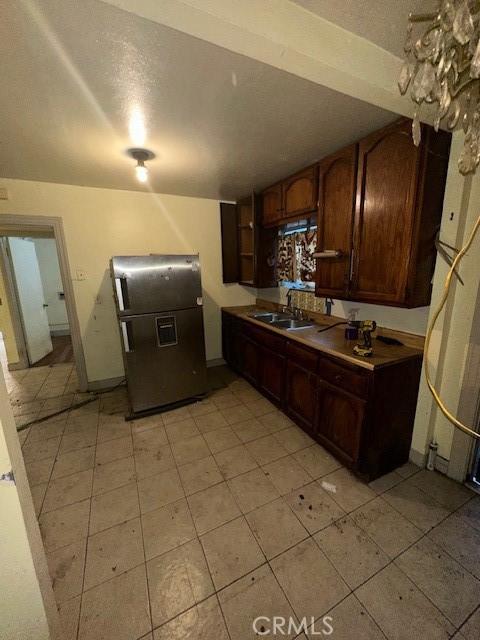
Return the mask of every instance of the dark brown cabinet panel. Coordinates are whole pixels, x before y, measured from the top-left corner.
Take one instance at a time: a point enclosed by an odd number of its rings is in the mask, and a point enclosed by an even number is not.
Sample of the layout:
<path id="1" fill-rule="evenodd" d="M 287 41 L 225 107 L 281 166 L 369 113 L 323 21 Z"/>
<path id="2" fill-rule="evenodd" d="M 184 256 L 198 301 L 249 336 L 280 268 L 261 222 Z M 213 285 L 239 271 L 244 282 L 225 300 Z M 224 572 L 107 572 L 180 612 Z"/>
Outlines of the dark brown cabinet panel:
<path id="1" fill-rule="evenodd" d="M 279 221 L 283 217 L 282 196 L 282 184 L 279 183 L 264 190 L 261 195 L 262 201 L 262 221 L 263 225 L 270 225 Z"/>
<path id="2" fill-rule="evenodd" d="M 302 426 L 302 428 L 310 434 L 313 434 L 314 429 L 315 407 L 316 381 L 316 375 L 307 370 L 288 359 L 287 365 L 286 396 L 286 410 L 289 416 Z"/>
<path id="3" fill-rule="evenodd" d="M 401 303 L 404 299 L 408 273 L 408 261 L 414 220 L 417 180 L 420 164 L 421 150 L 413 144 L 410 125 L 406 123 L 402 126 L 394 126 L 372 135 L 360 142 L 355 235 L 355 253 L 352 295 L 365 300 L 371 299 L 380 302 Z"/>
<path id="4" fill-rule="evenodd" d="M 222 347 L 223 357 L 234 370 L 241 373 L 241 356 L 242 326 L 241 322 L 236 318 L 222 311 Z"/>
<path id="5" fill-rule="evenodd" d="M 318 187 L 318 165 L 314 165 L 301 171 L 287 179 L 283 183 L 283 217 L 288 218 L 309 213 L 317 209 Z"/>
<path id="6" fill-rule="evenodd" d="M 263 348 L 260 354 L 259 377 L 259 388 L 268 398 L 276 403 L 281 405 L 284 399 L 285 379 L 285 357 L 274 352 L 269 349 Z"/>
<path id="7" fill-rule="evenodd" d="M 338 251 L 342 254 L 337 258 L 317 258 L 316 277 L 316 295 L 328 297 L 343 297 L 348 290 L 349 284 L 352 246 L 356 183 L 357 145 L 352 145 L 321 161 L 319 168 L 319 198 L 317 244 L 317 252 L 329 251 Z"/>
<path id="8" fill-rule="evenodd" d="M 243 334 L 240 341 L 241 355 L 240 353 L 241 363 L 241 371 L 245 378 L 255 386 L 258 384 L 260 355 L 258 345 L 252 340 Z"/>
<path id="9" fill-rule="evenodd" d="M 238 239 L 236 211 L 236 205 L 232 203 L 220 202 L 222 252 L 222 274 L 224 283 L 234 283 L 239 281 Z"/>
<path id="10" fill-rule="evenodd" d="M 316 428 L 317 438 L 330 449 L 334 451 L 338 457 L 349 464 L 357 463 L 358 458 L 363 424 L 365 416 L 365 401 L 345 391 L 341 388 L 320 380 L 317 387 Z"/>
<path id="11" fill-rule="evenodd" d="M 434 238 L 440 224 L 450 141 L 450 135 L 444 132 L 435 133 L 430 127 L 423 127 L 422 143 L 418 148 L 413 144 L 410 121 L 402 120 L 369 136 L 359 143 L 359 152 L 353 249 L 354 253 L 352 278 L 348 297 L 354 300 L 411 307 L 428 305 L 431 297 L 431 280 L 435 258 Z"/>

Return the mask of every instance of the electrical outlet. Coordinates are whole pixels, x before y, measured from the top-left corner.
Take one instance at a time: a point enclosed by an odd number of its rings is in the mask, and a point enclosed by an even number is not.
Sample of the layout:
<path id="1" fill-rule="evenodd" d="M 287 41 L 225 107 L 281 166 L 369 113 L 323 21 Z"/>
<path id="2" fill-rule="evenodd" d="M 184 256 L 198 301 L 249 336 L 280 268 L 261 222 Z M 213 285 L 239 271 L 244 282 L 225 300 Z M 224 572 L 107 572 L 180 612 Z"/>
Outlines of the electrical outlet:
<path id="1" fill-rule="evenodd" d="M 8 200 L 8 192 L 6 188 L 4 187 L 0 187 L 0 200 Z"/>

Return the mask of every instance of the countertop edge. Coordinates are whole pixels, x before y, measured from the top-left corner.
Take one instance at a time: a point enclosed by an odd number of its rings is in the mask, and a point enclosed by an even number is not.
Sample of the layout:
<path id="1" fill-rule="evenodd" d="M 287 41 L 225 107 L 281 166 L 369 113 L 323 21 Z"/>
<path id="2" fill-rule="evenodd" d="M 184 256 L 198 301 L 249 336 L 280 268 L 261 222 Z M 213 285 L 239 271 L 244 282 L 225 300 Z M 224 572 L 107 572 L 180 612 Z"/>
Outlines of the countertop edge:
<path id="1" fill-rule="evenodd" d="M 412 351 L 411 355 L 400 356 L 392 361 L 378 364 L 374 364 L 370 361 L 366 359 L 362 359 L 342 353 L 336 350 L 314 343 L 310 340 L 304 339 L 295 332 L 287 332 L 279 328 L 270 326 L 247 315 L 259 308 L 255 305 L 246 305 L 248 306 L 228 307 L 222 307 L 221 311 L 227 313 L 232 316 L 241 318 L 263 329 L 281 336 L 286 339 L 299 343 L 309 348 L 362 368 L 373 371 L 396 365 L 402 362 L 419 358 L 422 358 L 423 354 L 422 350 L 416 350 L 411 347 L 406 347 Z"/>

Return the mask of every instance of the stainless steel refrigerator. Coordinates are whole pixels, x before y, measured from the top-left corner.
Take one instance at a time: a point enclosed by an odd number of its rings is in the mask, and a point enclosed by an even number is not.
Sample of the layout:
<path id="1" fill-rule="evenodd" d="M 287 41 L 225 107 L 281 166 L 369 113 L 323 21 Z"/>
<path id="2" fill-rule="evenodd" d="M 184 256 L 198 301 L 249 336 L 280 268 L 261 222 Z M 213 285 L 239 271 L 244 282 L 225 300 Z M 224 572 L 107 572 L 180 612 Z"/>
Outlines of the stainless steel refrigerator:
<path id="1" fill-rule="evenodd" d="M 123 350 L 123 355 L 132 417 L 143 412 L 150 412 L 206 394 L 207 385 L 200 264 L 198 255 L 147 255 L 143 256 L 116 256 L 111 259 L 111 271 Z"/>

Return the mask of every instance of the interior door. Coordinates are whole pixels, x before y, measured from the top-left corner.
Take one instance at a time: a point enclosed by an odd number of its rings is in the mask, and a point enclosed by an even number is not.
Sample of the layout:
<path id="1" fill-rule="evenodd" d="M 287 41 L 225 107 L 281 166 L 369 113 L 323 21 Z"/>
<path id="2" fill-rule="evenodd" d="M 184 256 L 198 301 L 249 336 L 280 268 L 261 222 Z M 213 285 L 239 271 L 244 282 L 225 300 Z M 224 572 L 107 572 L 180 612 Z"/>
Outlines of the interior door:
<path id="1" fill-rule="evenodd" d="M 18 296 L 19 305 L 23 326 L 28 357 L 30 364 L 36 363 L 53 350 L 50 334 L 50 330 L 46 311 L 44 294 L 35 246 L 31 240 L 20 238 L 8 238 L 8 245 Z"/>

